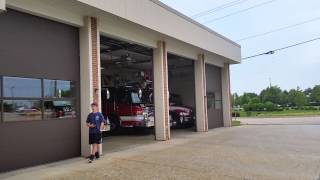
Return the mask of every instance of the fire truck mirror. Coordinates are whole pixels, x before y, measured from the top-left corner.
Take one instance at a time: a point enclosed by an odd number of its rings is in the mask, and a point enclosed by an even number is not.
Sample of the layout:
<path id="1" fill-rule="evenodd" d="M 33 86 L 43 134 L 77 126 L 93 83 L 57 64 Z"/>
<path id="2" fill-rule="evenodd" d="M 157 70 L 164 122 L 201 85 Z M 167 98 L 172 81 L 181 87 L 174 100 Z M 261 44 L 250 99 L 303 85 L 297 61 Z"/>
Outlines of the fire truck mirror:
<path id="1" fill-rule="evenodd" d="M 142 98 L 142 90 L 140 88 L 138 92 L 139 94 L 139 98 Z"/>
<path id="2" fill-rule="evenodd" d="M 109 100 L 110 98 L 110 92 L 108 88 L 106 88 L 106 99 Z"/>

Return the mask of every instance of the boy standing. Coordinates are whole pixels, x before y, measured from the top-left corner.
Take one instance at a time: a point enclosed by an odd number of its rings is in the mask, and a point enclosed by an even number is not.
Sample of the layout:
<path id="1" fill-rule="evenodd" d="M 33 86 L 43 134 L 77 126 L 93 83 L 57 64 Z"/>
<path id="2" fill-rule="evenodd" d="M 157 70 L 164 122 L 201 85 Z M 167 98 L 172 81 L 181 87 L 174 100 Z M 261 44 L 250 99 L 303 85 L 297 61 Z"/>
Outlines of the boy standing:
<path id="1" fill-rule="evenodd" d="M 91 104 L 92 111 L 88 116 L 86 121 L 87 125 L 89 128 L 89 143 L 92 147 L 91 150 L 91 154 L 89 157 L 89 163 L 90 163 L 95 159 L 93 158 L 99 159 L 100 156 L 99 151 L 99 146 L 101 143 L 102 134 L 101 131 L 103 130 L 105 122 L 105 120 L 103 116 L 98 110 L 98 104 L 94 102 L 94 103 Z"/>

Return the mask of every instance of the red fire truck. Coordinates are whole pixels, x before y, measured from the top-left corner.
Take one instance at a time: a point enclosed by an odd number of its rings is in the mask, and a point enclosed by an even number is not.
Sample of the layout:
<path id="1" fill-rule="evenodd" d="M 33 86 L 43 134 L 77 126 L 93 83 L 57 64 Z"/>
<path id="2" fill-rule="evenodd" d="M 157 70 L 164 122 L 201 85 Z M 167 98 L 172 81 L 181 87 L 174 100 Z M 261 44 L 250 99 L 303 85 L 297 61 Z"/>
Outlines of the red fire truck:
<path id="1" fill-rule="evenodd" d="M 138 88 L 134 88 L 133 86 L 125 86 L 121 87 L 107 87 L 103 88 L 102 93 L 102 111 L 105 116 L 107 116 L 110 122 L 110 127 L 111 131 L 115 131 L 122 127 L 127 128 L 132 128 L 139 127 L 146 128 L 154 126 L 154 112 L 151 107 L 147 107 L 141 100 L 142 94 L 142 90 Z"/>

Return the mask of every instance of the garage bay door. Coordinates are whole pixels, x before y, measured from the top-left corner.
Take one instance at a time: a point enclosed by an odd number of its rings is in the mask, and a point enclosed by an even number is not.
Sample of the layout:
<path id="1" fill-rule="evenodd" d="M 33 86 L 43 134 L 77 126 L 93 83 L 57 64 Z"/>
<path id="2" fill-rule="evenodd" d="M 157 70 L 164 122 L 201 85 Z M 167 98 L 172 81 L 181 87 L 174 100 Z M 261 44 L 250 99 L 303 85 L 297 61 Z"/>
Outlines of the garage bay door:
<path id="1" fill-rule="evenodd" d="M 0 172 L 43 163 L 55 161 L 80 155 L 79 90 L 79 36 L 78 29 L 70 26 L 41 18 L 9 9 L 0 15 L 0 37 L 1 41 L 0 46 L 0 126 Z"/>
<path id="2" fill-rule="evenodd" d="M 221 75 L 221 68 L 211 65 L 206 64 L 206 84 L 207 100 L 207 104 L 208 128 L 210 129 L 223 126 L 223 121 L 222 100 L 222 96 Z"/>

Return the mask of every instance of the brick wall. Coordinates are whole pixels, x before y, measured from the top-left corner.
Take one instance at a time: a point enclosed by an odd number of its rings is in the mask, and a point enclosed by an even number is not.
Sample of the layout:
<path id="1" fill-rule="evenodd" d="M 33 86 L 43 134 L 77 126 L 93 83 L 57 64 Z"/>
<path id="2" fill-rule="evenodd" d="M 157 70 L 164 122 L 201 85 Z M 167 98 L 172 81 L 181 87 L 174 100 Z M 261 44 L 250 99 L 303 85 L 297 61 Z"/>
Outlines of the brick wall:
<path id="1" fill-rule="evenodd" d="M 98 54 L 99 52 L 97 48 L 98 46 L 97 42 L 98 38 L 97 25 L 97 19 L 93 17 L 91 17 L 91 35 L 92 53 L 92 79 L 93 87 L 92 85 L 93 91 L 93 101 L 98 103 L 99 101 L 99 96 L 98 91 L 99 87 L 98 72 L 99 67 L 98 58 Z"/>

